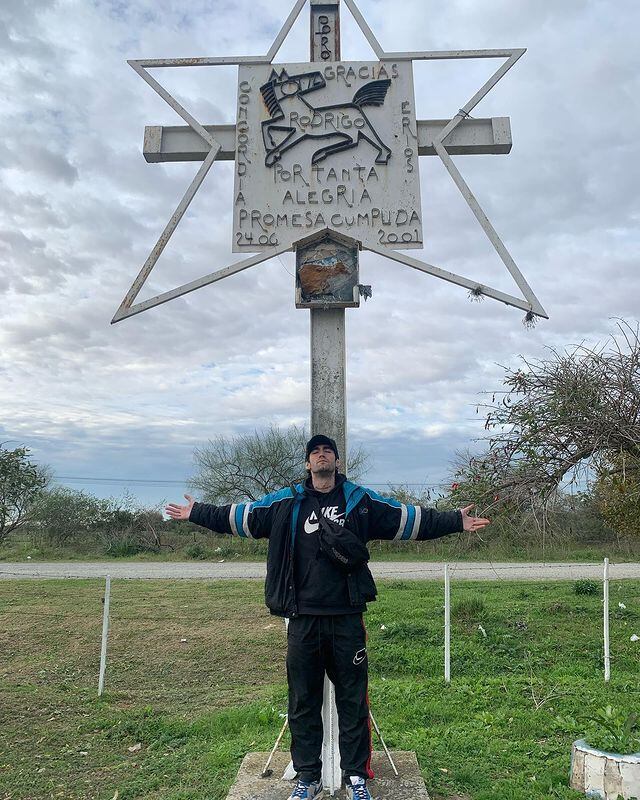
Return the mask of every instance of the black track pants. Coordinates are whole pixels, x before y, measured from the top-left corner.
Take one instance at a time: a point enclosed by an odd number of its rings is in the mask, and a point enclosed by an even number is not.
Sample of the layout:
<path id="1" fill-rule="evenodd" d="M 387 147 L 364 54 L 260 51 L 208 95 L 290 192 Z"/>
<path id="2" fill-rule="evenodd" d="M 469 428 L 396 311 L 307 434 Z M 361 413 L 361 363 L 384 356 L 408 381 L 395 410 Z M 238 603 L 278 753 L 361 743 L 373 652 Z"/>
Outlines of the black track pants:
<path id="1" fill-rule="evenodd" d="M 288 629 L 287 671 L 289 692 L 288 720 L 292 738 L 291 751 L 294 767 L 303 781 L 315 781 L 321 777 L 321 756 L 323 733 L 322 716 L 323 688 L 325 671 L 334 684 L 339 727 L 339 745 L 342 769 L 347 776 L 356 775 L 366 778 L 374 777 L 370 769 L 371 739 L 367 690 L 368 666 L 366 651 L 366 632 L 361 613 L 335 616 L 302 616 L 290 619 Z"/>

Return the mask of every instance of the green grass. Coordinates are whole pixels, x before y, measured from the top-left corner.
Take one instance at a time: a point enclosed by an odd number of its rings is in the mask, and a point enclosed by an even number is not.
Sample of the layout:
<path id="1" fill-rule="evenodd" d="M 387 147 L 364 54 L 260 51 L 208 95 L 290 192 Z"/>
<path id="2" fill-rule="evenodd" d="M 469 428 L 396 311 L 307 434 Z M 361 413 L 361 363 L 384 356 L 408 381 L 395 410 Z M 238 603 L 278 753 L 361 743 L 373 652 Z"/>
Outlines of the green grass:
<path id="1" fill-rule="evenodd" d="M 263 608 L 261 582 L 112 582 L 109 658 L 105 696 L 96 698 L 104 582 L 88 580 L 0 581 L 0 800 L 112 800 L 117 789 L 120 800 L 224 800 L 245 752 L 271 748 L 286 710 L 285 645 L 283 623 Z M 390 748 L 415 750 L 433 800 L 460 796 L 474 800 L 579 799 L 582 795 L 567 789 L 571 741 L 598 732 L 593 717 L 608 704 L 622 712 L 640 709 L 640 644 L 629 641 L 632 633 L 640 633 L 640 581 L 617 581 L 611 584 L 612 682 L 603 684 L 600 596 L 575 595 L 572 583 L 452 583 L 452 683 L 443 682 L 443 589 L 438 583 L 380 582 L 381 596 L 368 613 L 371 707 Z"/>

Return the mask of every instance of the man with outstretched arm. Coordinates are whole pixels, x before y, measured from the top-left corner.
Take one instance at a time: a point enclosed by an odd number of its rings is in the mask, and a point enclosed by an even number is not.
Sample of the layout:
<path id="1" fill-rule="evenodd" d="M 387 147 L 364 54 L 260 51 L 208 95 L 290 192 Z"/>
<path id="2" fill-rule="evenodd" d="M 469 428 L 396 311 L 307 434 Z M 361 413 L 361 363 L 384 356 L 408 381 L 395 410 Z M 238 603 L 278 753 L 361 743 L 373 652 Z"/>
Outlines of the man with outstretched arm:
<path id="1" fill-rule="evenodd" d="M 348 800 L 372 800 L 365 782 L 374 775 L 371 769 L 371 737 L 367 689 L 368 669 L 363 613 L 367 603 L 376 599 L 376 588 L 367 564 L 366 542 L 375 539 L 404 541 L 434 539 L 454 532 L 481 530 L 490 520 L 469 516 L 473 506 L 446 512 L 400 503 L 347 480 L 338 470 L 340 463 L 336 443 L 325 435 L 315 435 L 307 442 L 305 458 L 308 477 L 302 484 L 282 489 L 254 502 L 217 506 L 196 502 L 187 494 L 188 505 L 169 504 L 165 510 L 172 519 L 189 520 L 214 531 L 250 538 L 269 538 L 265 599 L 272 614 L 289 618 L 287 637 L 288 719 L 291 735 L 291 753 L 298 780 L 289 800 L 311 800 L 322 792 L 321 770 L 323 685 L 325 672 L 334 684 L 338 714 L 341 767 L 346 778 Z"/>

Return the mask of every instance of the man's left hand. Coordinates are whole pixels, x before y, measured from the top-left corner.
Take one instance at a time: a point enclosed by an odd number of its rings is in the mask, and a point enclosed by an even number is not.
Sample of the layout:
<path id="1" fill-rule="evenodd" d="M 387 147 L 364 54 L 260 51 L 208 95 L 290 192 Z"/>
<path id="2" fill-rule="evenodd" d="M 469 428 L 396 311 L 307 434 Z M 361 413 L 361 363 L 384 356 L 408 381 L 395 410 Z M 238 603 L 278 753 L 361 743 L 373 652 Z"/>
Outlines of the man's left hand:
<path id="1" fill-rule="evenodd" d="M 482 529 L 490 523 L 490 519 L 471 516 L 470 513 L 475 507 L 475 503 L 461 509 L 463 527 L 464 531 L 474 532 Z"/>

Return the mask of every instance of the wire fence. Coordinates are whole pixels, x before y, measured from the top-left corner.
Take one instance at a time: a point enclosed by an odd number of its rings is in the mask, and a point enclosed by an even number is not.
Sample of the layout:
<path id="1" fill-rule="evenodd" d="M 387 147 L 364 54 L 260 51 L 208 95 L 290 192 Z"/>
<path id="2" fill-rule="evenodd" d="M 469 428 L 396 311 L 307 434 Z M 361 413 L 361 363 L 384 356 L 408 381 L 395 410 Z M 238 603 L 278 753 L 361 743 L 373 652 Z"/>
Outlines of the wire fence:
<path id="1" fill-rule="evenodd" d="M 147 626 L 150 638 L 164 636 L 168 630 L 175 639 L 177 630 L 182 629 L 191 641 L 204 641 L 212 632 L 222 626 L 233 631 L 234 640 L 241 648 L 243 631 L 255 630 L 256 622 L 262 622 L 262 630 L 278 629 L 281 620 L 269 616 L 265 608 L 262 619 L 254 595 L 251 606 L 245 608 L 240 600 L 231 610 L 224 611 L 216 607 L 203 613 L 202 604 L 211 588 L 210 582 L 195 590 L 191 581 L 174 582 L 171 590 L 158 589 L 156 582 L 144 595 L 144 581 L 122 580 L 116 584 L 115 594 L 112 593 L 111 578 L 107 575 L 104 594 L 92 581 L 82 598 L 93 603 L 101 600 L 102 614 L 97 609 L 90 626 L 95 656 L 101 659 L 99 693 L 108 685 L 109 641 L 115 623 L 120 658 L 124 641 L 131 643 L 140 635 L 142 647 L 144 636 L 140 634 L 140 626 Z M 384 576 L 395 579 L 427 577 L 444 585 L 444 614 L 442 645 L 444 649 L 443 666 L 445 681 L 452 680 L 451 653 L 455 652 L 456 638 L 451 625 L 451 597 L 456 595 L 458 582 L 466 582 L 468 569 L 477 569 L 478 565 L 449 563 L 388 570 Z M 22 595 L 11 596 L 5 591 L 0 603 L 0 615 L 14 615 L 31 620 L 32 628 L 45 630 L 48 636 L 63 636 L 85 642 L 91 648 L 86 629 L 74 631 L 74 613 L 55 610 L 55 598 L 69 597 L 59 586 L 45 607 L 31 608 Z M 586 562 L 569 565 L 572 581 L 598 575 L 598 582 L 591 581 L 588 593 L 599 592 L 603 603 L 600 645 L 597 650 L 605 682 L 609 682 L 612 671 L 609 628 L 612 609 L 609 601 L 612 578 L 611 570 L 625 565 L 609 563 L 606 558 L 604 566 Z M 498 564 L 484 567 L 485 574 L 492 574 L 492 581 L 513 581 L 514 568 L 528 580 L 545 583 L 558 577 L 541 577 L 541 564 L 512 565 Z M 0 567 L 0 574 L 23 578 L 25 573 Z M 136 652 L 140 665 L 144 664 L 144 652 Z M 227 592 L 223 586 L 216 586 L 221 596 Z M 102 621 L 102 636 L 98 637 L 98 625 Z M 34 597 L 32 602 L 41 604 L 40 598 Z M 187 643 L 187 638 L 180 637 L 179 643 Z M 67 573 L 64 578 L 77 577 Z M 627 609 L 622 602 L 618 608 Z M 487 634 L 480 624 L 482 635 Z M 613 603 L 613 611 L 619 611 Z"/>

